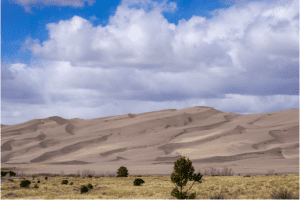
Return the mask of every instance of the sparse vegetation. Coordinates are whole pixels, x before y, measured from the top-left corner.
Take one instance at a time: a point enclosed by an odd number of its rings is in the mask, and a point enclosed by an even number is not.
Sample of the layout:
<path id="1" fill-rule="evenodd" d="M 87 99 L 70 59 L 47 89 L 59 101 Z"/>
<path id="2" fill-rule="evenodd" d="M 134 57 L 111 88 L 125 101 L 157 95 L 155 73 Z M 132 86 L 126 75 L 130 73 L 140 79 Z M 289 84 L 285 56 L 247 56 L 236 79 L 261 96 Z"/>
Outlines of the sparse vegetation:
<path id="1" fill-rule="evenodd" d="M 1 198 L 18 199 L 22 198 L 31 199 L 172 199 L 177 198 L 170 194 L 174 189 L 174 184 L 171 179 L 172 176 L 129 175 L 128 170 L 123 166 L 127 170 L 120 170 L 128 173 L 120 179 L 117 175 L 110 174 L 106 176 L 102 175 L 98 175 L 90 172 L 82 173 L 82 177 L 76 179 L 76 175 L 70 175 L 68 179 L 71 185 L 62 186 L 63 190 L 58 186 L 67 178 L 54 178 L 58 175 L 47 174 L 51 179 L 43 182 L 38 179 L 38 183 L 42 182 L 43 185 L 39 185 L 24 178 L 18 179 L 14 179 L 13 182 L 9 181 L 2 182 L 1 187 Z M 255 175 L 233 176 L 226 167 L 222 172 L 215 172 L 214 169 L 209 174 L 206 170 L 202 177 L 202 184 L 194 184 L 196 181 L 189 181 L 186 183 L 187 191 L 182 191 L 182 193 L 190 198 L 192 194 L 197 192 L 195 199 L 299 199 L 299 175 L 273 175 L 263 176 Z M 32 182 L 35 187 L 30 187 Z M 86 175 L 92 175 L 92 179 Z M 26 175 L 30 178 L 33 175 Z M 141 190 L 137 189 L 138 184 Z M 141 179 L 140 184 L 137 183 Z M 41 174 L 36 177 L 41 177 Z M 137 177 L 144 177 L 142 179 Z M 189 190 L 191 194 L 187 193 Z"/>

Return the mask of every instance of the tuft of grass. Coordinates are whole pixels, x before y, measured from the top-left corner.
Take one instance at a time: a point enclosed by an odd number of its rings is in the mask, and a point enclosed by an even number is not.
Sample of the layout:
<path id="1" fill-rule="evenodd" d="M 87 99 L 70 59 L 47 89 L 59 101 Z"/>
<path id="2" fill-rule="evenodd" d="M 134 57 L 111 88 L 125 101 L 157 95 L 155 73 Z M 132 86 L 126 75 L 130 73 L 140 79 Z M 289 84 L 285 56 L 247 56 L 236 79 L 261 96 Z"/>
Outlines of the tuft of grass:
<path id="1" fill-rule="evenodd" d="M 299 199 L 299 195 L 297 195 L 293 196 L 291 191 L 289 191 L 286 189 L 282 189 L 278 192 L 275 190 L 277 189 L 273 190 L 273 193 L 269 196 L 273 199 Z"/>

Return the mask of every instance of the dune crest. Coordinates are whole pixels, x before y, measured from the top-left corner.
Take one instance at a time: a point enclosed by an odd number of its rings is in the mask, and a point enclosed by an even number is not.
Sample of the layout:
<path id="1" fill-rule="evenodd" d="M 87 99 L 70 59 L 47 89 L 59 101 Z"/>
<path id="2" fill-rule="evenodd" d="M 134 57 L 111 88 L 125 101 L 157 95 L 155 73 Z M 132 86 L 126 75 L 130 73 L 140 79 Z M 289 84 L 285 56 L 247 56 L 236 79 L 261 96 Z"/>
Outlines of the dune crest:
<path id="1" fill-rule="evenodd" d="M 25 166 L 34 165 L 43 166 L 42 171 L 51 173 L 56 170 L 60 171 L 62 167 L 65 172 L 75 173 L 78 169 L 105 170 L 116 170 L 121 166 L 125 166 L 133 174 L 164 174 L 173 172 L 174 161 L 184 156 L 192 161 L 195 169 L 210 166 L 220 166 L 234 167 L 233 171 L 237 173 L 251 173 L 264 174 L 270 169 L 274 169 L 280 173 L 299 173 L 299 109 L 294 109 L 276 112 L 244 115 L 233 113 L 225 113 L 211 107 L 197 106 L 180 110 L 170 109 L 139 114 L 128 114 L 87 120 L 79 119 L 65 119 L 58 116 L 49 117 L 44 119 L 36 119 L 23 123 L 9 126 L 1 124 L 2 139 L 1 144 L 1 160 L 3 166 Z"/>

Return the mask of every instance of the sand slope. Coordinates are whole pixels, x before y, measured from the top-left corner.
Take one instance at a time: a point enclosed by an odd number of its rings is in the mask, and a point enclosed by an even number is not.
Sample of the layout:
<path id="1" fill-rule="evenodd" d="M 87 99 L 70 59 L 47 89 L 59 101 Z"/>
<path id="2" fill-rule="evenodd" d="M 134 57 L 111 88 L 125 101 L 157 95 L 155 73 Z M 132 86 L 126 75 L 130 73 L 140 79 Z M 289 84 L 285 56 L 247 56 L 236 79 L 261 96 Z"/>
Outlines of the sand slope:
<path id="1" fill-rule="evenodd" d="M 173 109 L 137 114 L 130 114 L 85 120 L 76 118 L 70 120 L 55 116 L 43 119 L 34 119 L 24 123 L 9 126 L 1 124 L 1 160 L 2 166 L 14 166 L 18 168 L 28 166 L 32 166 L 26 170 L 36 171 L 37 173 L 50 172 L 58 173 L 63 169 L 65 173 L 73 173 L 83 169 L 90 169 L 96 171 L 111 171 L 116 172 L 120 166 L 126 166 L 130 174 L 167 174 L 173 172 L 174 162 L 181 157 L 185 156 L 191 160 L 196 170 L 201 168 L 213 166 L 217 167 L 226 166 L 233 169 L 235 174 L 265 174 L 270 170 L 274 169 L 277 174 L 288 173 L 299 174 L 299 109 L 294 109 L 270 113 L 244 115 L 233 113 L 225 113 L 210 107 L 197 106 L 180 110 Z"/>

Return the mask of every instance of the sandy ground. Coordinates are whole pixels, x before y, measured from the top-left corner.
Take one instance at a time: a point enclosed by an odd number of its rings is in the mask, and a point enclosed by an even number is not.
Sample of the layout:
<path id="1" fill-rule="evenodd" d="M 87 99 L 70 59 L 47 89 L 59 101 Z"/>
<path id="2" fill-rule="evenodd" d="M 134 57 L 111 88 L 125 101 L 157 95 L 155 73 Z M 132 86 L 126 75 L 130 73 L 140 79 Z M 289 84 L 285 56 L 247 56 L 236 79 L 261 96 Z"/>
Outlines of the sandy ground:
<path id="1" fill-rule="evenodd" d="M 22 171 L 27 174 L 40 173 L 75 174 L 79 171 L 89 170 L 99 173 L 116 173 L 120 166 L 124 166 L 128 169 L 129 175 L 170 175 L 174 170 L 174 162 L 181 157 L 189 158 L 196 171 L 202 173 L 205 169 L 209 170 L 213 167 L 221 171 L 224 167 L 231 168 L 234 175 L 258 174 L 263 175 L 267 174 L 273 170 L 273 174 L 299 174 L 299 109 L 294 109 L 277 112 L 245 115 L 233 113 L 225 113 L 210 107 L 197 106 L 180 110 L 171 109 L 139 114 L 131 114 L 86 120 L 78 119 L 66 119 L 56 116 L 43 119 L 34 119 L 24 123 L 9 126 L 1 125 L 1 167 L 9 167 L 15 171 Z"/>

